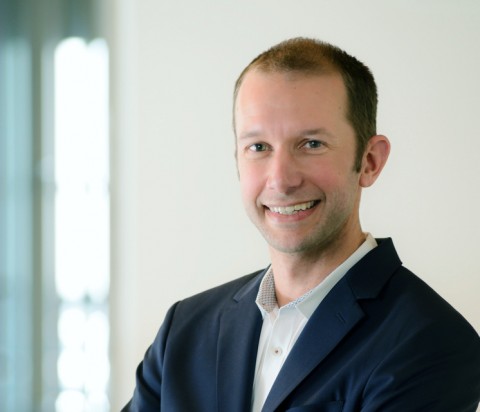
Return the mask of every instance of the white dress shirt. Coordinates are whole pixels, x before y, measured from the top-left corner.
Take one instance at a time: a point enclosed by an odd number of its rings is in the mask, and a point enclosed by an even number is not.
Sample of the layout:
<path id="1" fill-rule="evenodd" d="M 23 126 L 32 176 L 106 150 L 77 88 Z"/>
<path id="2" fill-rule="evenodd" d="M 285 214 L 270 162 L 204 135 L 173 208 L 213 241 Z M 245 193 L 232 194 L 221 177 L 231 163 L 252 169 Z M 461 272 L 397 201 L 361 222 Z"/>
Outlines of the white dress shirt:
<path id="1" fill-rule="evenodd" d="M 321 302 L 347 271 L 370 251 L 377 246 L 377 241 L 368 233 L 366 239 L 355 252 L 323 280 L 320 284 L 297 299 L 280 308 L 278 306 L 276 298 L 273 272 L 271 267 L 262 280 L 257 297 L 256 302 L 263 317 L 263 323 L 258 347 L 252 401 L 252 412 L 260 412 L 274 382 L 283 364 L 310 317 Z"/>

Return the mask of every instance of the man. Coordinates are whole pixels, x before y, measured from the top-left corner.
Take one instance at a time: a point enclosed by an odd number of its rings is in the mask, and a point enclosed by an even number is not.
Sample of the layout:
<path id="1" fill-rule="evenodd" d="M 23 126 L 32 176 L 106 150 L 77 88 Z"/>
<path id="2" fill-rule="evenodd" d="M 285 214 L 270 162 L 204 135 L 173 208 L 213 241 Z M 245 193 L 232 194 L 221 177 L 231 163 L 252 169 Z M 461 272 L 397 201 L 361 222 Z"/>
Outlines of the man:
<path id="1" fill-rule="evenodd" d="M 480 397 L 480 338 L 471 326 L 449 305 L 417 277 L 403 267 L 390 239 L 375 239 L 360 228 L 359 213 L 361 191 L 375 182 L 388 158 L 390 147 L 387 137 L 376 134 L 376 86 L 370 71 L 359 61 L 333 46 L 313 40 L 300 38 L 286 41 L 261 54 L 245 69 L 236 83 L 234 103 L 234 123 L 238 172 L 246 212 L 269 244 L 271 264 L 267 269 L 246 276 L 177 303 L 169 311 L 156 339 L 138 368 L 136 392 L 124 411 L 266 411 L 402 411 L 475 411 Z"/>

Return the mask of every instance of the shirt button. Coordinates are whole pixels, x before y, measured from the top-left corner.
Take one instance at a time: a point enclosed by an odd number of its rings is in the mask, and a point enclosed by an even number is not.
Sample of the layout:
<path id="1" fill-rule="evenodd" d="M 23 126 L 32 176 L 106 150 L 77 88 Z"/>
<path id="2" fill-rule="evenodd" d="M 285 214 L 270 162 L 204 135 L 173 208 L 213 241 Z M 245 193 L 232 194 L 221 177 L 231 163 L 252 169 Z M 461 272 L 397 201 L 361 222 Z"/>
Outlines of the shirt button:
<path id="1" fill-rule="evenodd" d="M 280 356 L 282 353 L 283 352 L 281 348 L 279 347 L 277 347 L 273 349 L 273 354 L 276 356 Z"/>

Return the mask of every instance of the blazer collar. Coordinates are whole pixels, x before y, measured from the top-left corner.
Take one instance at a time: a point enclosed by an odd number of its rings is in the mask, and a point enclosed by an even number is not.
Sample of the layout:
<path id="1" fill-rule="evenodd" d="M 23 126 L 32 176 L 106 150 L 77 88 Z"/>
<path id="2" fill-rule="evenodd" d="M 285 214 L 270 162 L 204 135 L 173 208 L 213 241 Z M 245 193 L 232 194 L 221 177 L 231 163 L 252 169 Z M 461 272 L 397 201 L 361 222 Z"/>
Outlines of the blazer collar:
<path id="1" fill-rule="evenodd" d="M 337 284 L 316 309 L 287 358 L 264 404 L 263 411 L 274 411 L 281 403 L 300 383 L 336 347 L 349 332 L 364 316 L 364 313 L 357 300 L 375 298 L 395 271 L 401 266 L 401 262 L 390 239 L 383 240 L 377 239 L 379 245 L 349 270 L 343 279 Z"/>
<path id="2" fill-rule="evenodd" d="M 377 239 L 378 246 L 371 251 L 350 270 L 346 277 L 354 295 L 359 299 L 367 299 L 376 298 L 384 286 L 393 274 L 402 264 L 402 263 L 395 249 L 393 242 L 390 237 L 385 239 Z"/>

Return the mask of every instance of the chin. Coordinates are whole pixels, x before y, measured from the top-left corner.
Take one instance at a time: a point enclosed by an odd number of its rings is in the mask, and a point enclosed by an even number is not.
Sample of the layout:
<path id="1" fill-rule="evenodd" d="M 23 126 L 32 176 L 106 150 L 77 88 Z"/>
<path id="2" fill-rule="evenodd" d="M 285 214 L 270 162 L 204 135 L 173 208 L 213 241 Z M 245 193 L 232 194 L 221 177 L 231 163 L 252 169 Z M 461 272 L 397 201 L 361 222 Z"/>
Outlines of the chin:
<path id="1" fill-rule="evenodd" d="M 271 239 L 266 239 L 271 248 L 279 252 L 287 254 L 293 254 L 306 251 L 312 248 L 312 245 L 305 244 L 307 242 L 297 241 L 293 241 L 290 239 L 282 241 L 277 239 Z"/>

